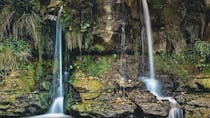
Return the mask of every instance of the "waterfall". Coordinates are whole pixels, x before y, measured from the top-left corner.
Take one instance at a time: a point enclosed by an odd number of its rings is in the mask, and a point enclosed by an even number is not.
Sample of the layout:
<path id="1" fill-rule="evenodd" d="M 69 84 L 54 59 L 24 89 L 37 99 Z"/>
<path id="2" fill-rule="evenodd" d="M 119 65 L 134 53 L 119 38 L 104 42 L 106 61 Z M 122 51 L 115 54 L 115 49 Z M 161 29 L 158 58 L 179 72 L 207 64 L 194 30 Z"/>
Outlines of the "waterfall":
<path id="1" fill-rule="evenodd" d="M 125 23 L 122 23 L 121 31 L 120 38 L 120 51 L 121 49 L 120 54 L 120 67 L 121 65 L 120 69 L 121 69 L 125 68 L 123 66 L 124 62 L 123 64 L 123 59 L 125 55 L 125 49 L 126 51 L 125 47 L 126 41 L 125 28 Z"/>
<path id="2" fill-rule="evenodd" d="M 147 2 L 146 0 L 142 0 L 143 7 L 144 17 L 145 18 L 144 21 L 145 19 L 146 30 L 148 42 L 148 46 L 149 60 L 149 67 L 150 75 L 150 79 L 155 79 L 154 65 L 153 52 L 153 44 L 152 40 L 153 42 L 152 35 L 151 24 L 150 22 L 149 11 L 148 7 Z"/>
<path id="3" fill-rule="evenodd" d="M 60 10 L 59 9 L 58 17 L 56 23 L 56 37 L 55 48 L 54 61 L 53 78 L 54 79 L 53 84 L 53 104 L 52 104 L 50 109 L 48 113 L 43 115 L 39 115 L 30 117 L 31 118 L 74 118 L 70 116 L 64 114 L 64 110 L 63 105 L 64 101 L 63 84 L 62 66 L 62 29 L 60 20 L 59 16 L 61 15 L 61 12 L 63 8 L 62 6 Z"/>
<path id="4" fill-rule="evenodd" d="M 153 43 L 151 25 L 150 20 L 149 11 L 147 3 L 147 0 L 142 0 L 143 11 L 144 15 L 144 19 L 146 27 L 147 38 L 148 44 L 149 64 L 149 77 L 140 77 L 140 80 L 144 82 L 148 90 L 152 93 L 160 100 L 168 100 L 171 104 L 171 110 L 170 110 L 168 118 L 183 118 L 183 112 L 181 108 L 177 106 L 179 106 L 179 105 L 176 101 L 176 100 L 170 97 L 162 97 L 160 82 L 159 81 L 155 79 L 154 63 L 153 54 Z"/>
<path id="5" fill-rule="evenodd" d="M 50 109 L 49 113 L 63 113 L 63 103 L 64 99 L 63 92 L 63 85 L 62 68 L 62 29 L 60 21 L 60 16 L 62 8 L 59 10 L 58 17 L 56 24 L 56 36 L 55 49 L 54 60 L 53 79 L 54 79 L 53 88 L 54 89 L 53 92 L 54 92 L 53 99 L 54 101 Z"/>

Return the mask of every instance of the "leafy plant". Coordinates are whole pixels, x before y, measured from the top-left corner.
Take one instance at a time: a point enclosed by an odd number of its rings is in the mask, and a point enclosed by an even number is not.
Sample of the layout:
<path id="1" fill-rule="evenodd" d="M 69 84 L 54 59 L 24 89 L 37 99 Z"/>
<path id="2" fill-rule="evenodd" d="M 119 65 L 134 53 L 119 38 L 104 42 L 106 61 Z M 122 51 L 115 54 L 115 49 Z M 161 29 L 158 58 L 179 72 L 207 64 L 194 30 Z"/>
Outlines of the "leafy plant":
<path id="1" fill-rule="evenodd" d="M 171 54 L 173 55 L 168 55 L 162 52 L 163 53 L 157 54 L 155 56 L 155 65 L 157 72 L 169 74 L 172 74 L 179 77 L 187 77 L 189 74 L 188 70 L 189 66 L 186 65 L 186 63 L 182 62 L 182 60 L 180 56 L 181 55 Z"/>
<path id="2" fill-rule="evenodd" d="M 7 39 L 1 44 L 0 45 L 0 76 L 2 76 L 2 78 L 5 78 L 8 73 L 12 72 L 19 69 L 21 70 L 22 69 L 31 70 L 31 66 L 30 68 L 28 61 L 28 57 L 30 57 L 31 52 L 30 45 L 25 42 L 26 41 L 15 39 L 17 38 L 11 37 Z"/>
<path id="3" fill-rule="evenodd" d="M 200 68 L 199 69 L 199 70 L 203 70 L 207 67 L 209 66 L 209 60 L 208 60 L 210 56 L 210 44 L 206 42 L 202 41 L 199 41 L 195 43 L 195 48 L 194 46 L 195 50 L 195 51 L 198 56 L 197 59 L 198 57 L 198 64 L 197 62 L 196 67 Z"/>
<path id="4" fill-rule="evenodd" d="M 85 56 L 83 63 L 81 64 L 76 65 L 78 70 L 82 70 L 86 75 L 94 76 L 98 76 L 103 73 L 105 73 L 111 70 L 112 64 L 112 63 L 116 57 L 117 56 L 105 57 L 100 57 L 96 58 L 87 56 L 86 58 Z"/>
<path id="5" fill-rule="evenodd" d="M 22 61 L 23 59 L 27 59 L 27 57 L 29 57 L 31 52 L 30 45 L 24 41 L 22 40 L 17 40 L 16 38 L 12 37 L 11 37 L 7 39 L 4 44 L 6 48 L 10 48 L 13 52 L 16 57 L 17 57 Z"/>
<path id="6" fill-rule="evenodd" d="M 42 53 L 41 28 L 41 22 L 39 17 L 37 13 L 39 10 L 40 4 L 38 0 L 10 0 L 6 2 L 5 3 L 0 12 L 0 37 L 0 41 L 7 39 L 7 37 L 11 36 L 11 35 L 18 39 L 19 38 L 24 39 L 29 42 L 29 41 L 33 40 L 33 42 L 35 49 L 38 49 L 39 56 L 39 60 L 41 60 Z"/>
<path id="7" fill-rule="evenodd" d="M 92 18 L 93 16 L 92 12 L 93 10 L 93 6 L 94 0 L 71 0 L 67 2 L 66 1 L 66 6 L 62 12 L 61 17 L 61 22 L 64 29 L 66 39 L 67 47 L 71 50 L 79 47 L 80 53 L 82 49 L 86 49 L 90 47 L 91 44 L 92 46 L 93 40 L 93 35 L 91 31 L 92 26 L 93 22 Z"/>
<path id="8" fill-rule="evenodd" d="M 97 44 L 93 46 L 88 50 L 93 51 L 103 52 L 105 50 L 105 46 L 103 45 Z"/>
<path id="9" fill-rule="evenodd" d="M 40 4 L 38 0 L 11 0 L 11 4 L 13 9 L 14 9 L 14 11 L 18 12 L 20 14 L 29 13 L 38 12 L 40 8 Z"/>

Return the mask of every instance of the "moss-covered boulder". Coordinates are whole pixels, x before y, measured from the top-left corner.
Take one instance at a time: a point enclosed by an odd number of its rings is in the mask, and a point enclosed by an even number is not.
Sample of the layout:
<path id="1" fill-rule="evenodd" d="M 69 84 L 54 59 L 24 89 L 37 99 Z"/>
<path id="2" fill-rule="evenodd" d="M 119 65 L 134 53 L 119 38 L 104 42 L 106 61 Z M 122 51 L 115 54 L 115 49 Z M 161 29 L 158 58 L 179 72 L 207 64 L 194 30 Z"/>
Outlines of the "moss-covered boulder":
<path id="1" fill-rule="evenodd" d="M 202 73 L 198 75 L 194 78 L 190 78 L 192 79 L 188 80 L 187 84 L 187 88 L 188 86 L 189 88 L 194 90 L 197 91 L 210 91 L 210 76 L 205 74 L 202 74 Z"/>
<path id="2" fill-rule="evenodd" d="M 72 82 L 72 84 L 77 91 L 80 92 L 80 97 L 84 100 L 91 99 L 95 98 L 99 96 L 103 89 L 104 88 L 102 83 L 96 79 L 95 79 L 92 77 L 88 77 L 86 78 L 74 79 Z"/>
<path id="3" fill-rule="evenodd" d="M 32 68 L 28 69 L 23 68 L 25 69 L 20 69 L 16 71 L 11 71 L 9 75 L 1 82 L 0 83 L 0 95 L 1 93 L 0 100 L 0 117 L 19 117 L 30 116 L 43 113 L 46 113 L 49 106 L 49 95 L 48 88 L 46 84 L 41 84 L 39 85 L 44 87 L 39 88 L 35 87 L 40 83 L 36 84 L 37 80 L 35 78 L 35 73 L 33 69 Z M 42 89 L 45 88 L 47 89 Z"/>
<path id="4" fill-rule="evenodd" d="M 103 95 L 101 96 L 93 101 L 94 100 L 87 100 L 87 101 L 76 104 L 73 105 L 72 108 L 73 109 L 80 112 L 80 115 L 85 116 L 101 118 L 101 117 L 112 118 L 132 117 L 134 117 L 136 112 L 137 106 L 129 100 L 128 100 L 124 98 L 114 98 L 114 96 L 110 96 L 108 100 L 106 95 Z M 140 112 L 139 110 L 138 112 Z"/>

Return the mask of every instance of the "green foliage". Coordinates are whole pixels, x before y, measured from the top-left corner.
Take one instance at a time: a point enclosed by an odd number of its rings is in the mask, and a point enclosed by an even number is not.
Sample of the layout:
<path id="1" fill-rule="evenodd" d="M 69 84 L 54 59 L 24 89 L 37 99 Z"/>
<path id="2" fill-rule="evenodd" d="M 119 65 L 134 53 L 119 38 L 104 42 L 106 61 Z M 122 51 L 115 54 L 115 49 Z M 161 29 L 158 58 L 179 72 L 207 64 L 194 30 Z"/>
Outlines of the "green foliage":
<path id="1" fill-rule="evenodd" d="M 22 15 L 24 13 L 31 13 L 35 12 L 35 13 L 39 11 L 40 9 L 40 2 L 37 0 L 11 0 L 12 2 L 12 7 L 14 10 L 15 11 L 20 14 Z"/>
<path id="2" fill-rule="evenodd" d="M 39 10 L 39 4 L 40 4 L 38 0 L 10 0 L 10 2 L 8 2 L 5 4 L 0 12 L 0 21 L 0 41 L 2 41 L 4 40 L 11 35 L 17 38 L 27 39 L 27 41 L 32 39 L 33 41 L 34 39 L 34 47 L 39 49 L 38 52 L 41 53 L 42 46 L 41 39 L 41 25 L 39 16 L 36 14 Z"/>
<path id="3" fill-rule="evenodd" d="M 210 72 L 210 65 L 209 67 L 210 59 L 209 61 L 210 55 L 210 45 L 208 42 L 202 41 L 198 41 L 194 44 L 191 44 L 186 50 L 178 55 L 173 53 L 174 54 L 169 55 L 162 53 L 157 54 L 155 55 L 156 67 L 157 71 L 165 73 L 168 73 L 176 75 L 180 77 L 185 77 L 189 75 L 193 75 L 196 74 L 201 73 L 205 74 Z"/>
<path id="4" fill-rule="evenodd" d="M 197 41 L 199 42 L 196 42 L 194 47 L 195 49 L 195 54 L 199 57 L 197 57 L 198 59 L 198 63 L 197 61 L 196 67 L 198 67 L 201 71 L 205 69 L 209 66 L 210 49 L 210 44 L 206 42 L 202 41 Z"/>
<path id="5" fill-rule="evenodd" d="M 103 52 L 105 50 L 105 46 L 103 45 L 97 44 L 93 46 L 88 50 L 93 51 Z"/>
<path id="6" fill-rule="evenodd" d="M 66 32 L 65 36 L 66 36 L 67 47 L 71 50 L 76 48 L 82 49 L 87 49 L 92 45 L 93 41 L 93 34 L 91 30 L 92 30 L 93 22 L 93 8 L 94 0 L 71 0 L 67 1 L 65 6 L 62 12 L 61 17 L 61 21 L 64 31 L 65 32 Z"/>
<path id="7" fill-rule="evenodd" d="M 66 7 L 65 5 L 63 12 L 62 10 L 61 18 L 62 26 L 63 26 L 65 30 L 69 31 L 84 32 L 88 31 L 88 29 L 91 25 L 93 23 L 92 18 L 93 1 L 91 0 L 70 0 L 69 2 L 68 0 Z"/>
<path id="8" fill-rule="evenodd" d="M 61 16 L 61 22 L 63 29 L 71 31 L 72 30 L 71 23 L 72 21 L 70 15 L 66 9 L 65 7 L 62 11 Z"/>
<path id="9" fill-rule="evenodd" d="M 105 73 L 111 70 L 112 64 L 114 60 L 117 57 L 114 55 L 110 57 L 100 57 L 96 58 L 87 56 L 88 57 L 84 57 L 82 64 L 75 64 L 74 67 L 75 67 L 79 70 L 83 70 L 81 71 L 83 72 L 87 75 L 94 76 L 98 76 L 103 73 Z"/>
<path id="10" fill-rule="evenodd" d="M 30 45 L 25 42 L 26 41 L 15 39 L 17 38 L 11 37 L 7 39 L 1 44 L 0 45 L 0 76 L 4 78 L 5 78 L 8 73 L 11 72 L 15 71 L 19 69 L 24 70 L 24 69 L 29 70 L 31 70 L 31 68 L 28 63 L 28 57 L 30 57 L 31 52 Z"/>
<path id="11" fill-rule="evenodd" d="M 109 65 L 106 59 L 107 58 L 99 58 L 98 60 L 94 60 L 90 57 L 89 56 L 86 60 L 86 61 L 83 66 L 82 64 L 82 66 L 81 68 L 83 68 L 86 73 L 88 73 L 92 76 L 97 76 L 101 73 L 106 72 L 111 69 L 111 65 Z"/>
<path id="12" fill-rule="evenodd" d="M 14 55 L 22 60 L 23 59 L 27 59 L 28 56 L 30 56 L 31 50 L 31 48 L 29 44 L 22 40 L 19 40 L 13 37 L 11 37 L 7 39 L 6 40 L 4 43 L 5 47 L 3 48 L 9 48 L 13 51 Z"/>
<path id="13" fill-rule="evenodd" d="M 30 45 L 24 41 L 23 40 L 19 40 L 13 37 L 9 37 L 11 38 L 6 39 L 3 44 L 0 45 L 0 53 L 3 53 L 1 54 L 5 53 L 10 50 L 13 53 L 11 54 L 15 56 L 14 57 L 20 61 L 27 61 L 27 58 L 30 57 L 31 49 Z"/>
<path id="14" fill-rule="evenodd" d="M 154 8 L 159 9 L 163 7 L 165 7 L 163 6 L 167 3 L 166 2 L 165 0 L 155 0 L 151 1 Z"/>
<path id="15" fill-rule="evenodd" d="M 157 72 L 163 73 L 172 74 L 179 77 L 185 77 L 185 78 L 189 75 L 190 75 L 188 71 L 190 67 L 191 66 L 189 66 L 182 62 L 182 57 L 178 55 L 174 54 L 170 55 L 168 55 L 164 53 L 159 53 L 161 54 L 156 54 L 155 57 L 155 65 Z"/>

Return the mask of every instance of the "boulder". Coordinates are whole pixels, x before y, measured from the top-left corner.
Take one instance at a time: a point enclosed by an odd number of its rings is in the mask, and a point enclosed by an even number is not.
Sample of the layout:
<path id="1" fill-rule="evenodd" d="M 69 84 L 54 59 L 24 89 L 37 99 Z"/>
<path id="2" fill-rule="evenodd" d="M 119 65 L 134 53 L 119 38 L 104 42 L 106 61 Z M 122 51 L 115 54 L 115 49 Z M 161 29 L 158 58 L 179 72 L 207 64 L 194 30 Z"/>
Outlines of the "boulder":
<path id="1" fill-rule="evenodd" d="M 177 102 L 180 103 L 180 104 L 185 112 L 185 115 L 183 115 L 187 118 L 193 118 L 191 117 L 198 118 L 206 118 L 210 117 L 210 94 L 208 93 L 196 93 L 192 94 L 184 94 L 177 96 L 176 97 Z"/>
<path id="2" fill-rule="evenodd" d="M 130 99 L 144 111 L 142 112 L 146 115 L 144 116 L 154 116 L 163 117 L 167 117 L 170 109 L 170 105 L 168 101 L 161 101 L 157 100 L 157 98 L 152 94 L 148 92 L 144 91 L 132 90 L 134 91 L 129 92 L 128 95 L 129 99 Z"/>

